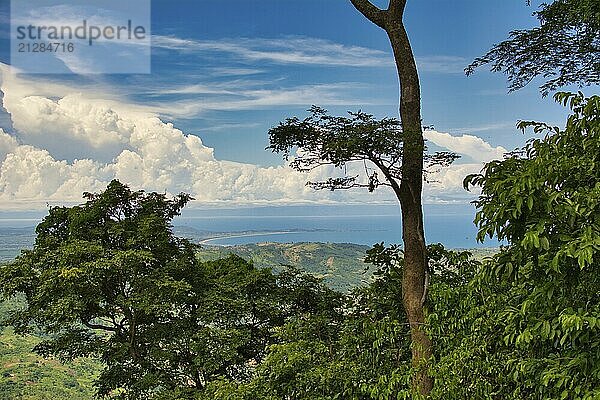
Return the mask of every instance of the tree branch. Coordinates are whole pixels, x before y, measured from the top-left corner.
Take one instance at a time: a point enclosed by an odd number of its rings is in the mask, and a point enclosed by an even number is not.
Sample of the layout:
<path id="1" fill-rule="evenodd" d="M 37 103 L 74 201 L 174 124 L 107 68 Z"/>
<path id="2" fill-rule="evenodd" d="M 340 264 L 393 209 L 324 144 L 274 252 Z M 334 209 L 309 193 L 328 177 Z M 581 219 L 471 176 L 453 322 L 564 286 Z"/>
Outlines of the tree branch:
<path id="1" fill-rule="evenodd" d="M 371 3 L 370 0 L 350 0 L 354 7 L 369 20 L 376 25 L 385 30 L 386 11 L 380 9 Z"/>
<path id="2" fill-rule="evenodd" d="M 348 178 L 339 178 L 338 180 L 330 179 L 326 181 L 308 182 L 305 184 L 315 190 L 328 190 L 332 191 L 339 190 L 348 190 L 358 188 L 366 188 L 372 191 L 375 189 L 370 183 L 363 184 L 354 182 L 355 177 Z M 377 182 L 376 187 L 380 187 L 383 186 L 393 188 L 393 186 L 386 182 Z"/>
<path id="3" fill-rule="evenodd" d="M 389 185 L 394 191 L 397 196 L 399 196 L 400 188 L 397 181 L 396 182 L 396 178 L 392 173 L 389 168 L 384 165 L 378 160 L 372 159 L 371 162 L 373 162 L 379 169 L 384 175 L 388 181 Z"/>
<path id="4" fill-rule="evenodd" d="M 96 329 L 114 332 L 117 332 L 117 329 L 114 327 L 107 326 L 98 324 L 93 324 L 89 322 L 82 319 L 81 320 L 82 324 L 87 327 L 91 329 Z"/>

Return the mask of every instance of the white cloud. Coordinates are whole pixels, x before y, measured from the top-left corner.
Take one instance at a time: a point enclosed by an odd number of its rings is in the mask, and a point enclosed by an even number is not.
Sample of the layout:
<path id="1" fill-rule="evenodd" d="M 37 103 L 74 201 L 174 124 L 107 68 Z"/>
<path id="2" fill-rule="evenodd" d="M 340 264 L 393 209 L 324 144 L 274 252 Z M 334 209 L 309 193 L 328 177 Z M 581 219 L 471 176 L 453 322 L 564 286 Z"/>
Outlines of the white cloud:
<path id="1" fill-rule="evenodd" d="M 185 192 L 192 194 L 200 202 L 224 202 L 243 203 L 317 201 L 380 201 L 393 200 L 393 194 L 384 190 L 371 194 L 361 191 L 344 192 L 314 191 L 304 185 L 306 181 L 316 181 L 341 172 L 332 167 L 325 167 L 307 174 L 298 173 L 285 165 L 265 168 L 253 165 L 215 159 L 212 149 L 204 145 L 198 136 L 186 134 L 143 108 L 113 100 L 104 100 L 60 86 L 53 86 L 36 82 L 37 91 L 29 88 L 27 82 L 4 71 L 2 77 L 3 104 L 11 116 L 16 134 L 12 135 L 0 130 L 0 204 L 3 208 L 43 206 L 45 202 L 78 202 L 83 191 L 101 191 L 111 179 L 119 179 L 133 188 L 172 193 Z M 481 163 L 453 165 L 430 177 L 438 182 L 427 187 L 424 195 L 426 201 L 451 201 L 470 197 L 462 188 L 462 180 L 466 174 L 480 171 Z M 443 133 L 430 131 L 425 134 L 429 140 L 441 146 L 483 162 L 500 156 L 504 149 L 499 147 L 494 148 L 479 138 L 467 135 L 456 137 Z M 361 173 L 365 167 L 360 163 L 348 167 L 349 173 Z"/>
<path id="2" fill-rule="evenodd" d="M 474 195 L 465 191 L 463 187 L 463 181 L 467 175 L 480 173 L 483 165 L 479 163 L 467 163 L 465 164 L 454 164 L 428 176 L 429 183 L 424 186 L 424 202 L 432 203 L 458 201 L 463 202 L 470 198 Z M 478 193 L 475 189 L 474 194 Z"/>
<path id="3" fill-rule="evenodd" d="M 428 130 L 424 132 L 425 138 L 430 141 L 439 146 L 447 149 L 458 154 L 465 155 L 478 162 L 483 163 L 498 159 L 502 159 L 507 150 L 501 146 L 493 147 L 482 139 L 476 136 L 470 135 L 453 136 L 447 133 L 443 133 L 432 130 Z"/>
<path id="4" fill-rule="evenodd" d="M 221 77 L 228 76 L 244 76 L 262 74 L 267 71 L 263 69 L 253 68 L 246 68 L 224 67 L 214 67 L 208 69 L 210 75 L 215 76 Z"/>
<path id="5" fill-rule="evenodd" d="M 244 128 L 255 128 L 261 125 L 258 123 L 225 123 L 221 124 L 218 124 L 202 128 L 204 132 L 212 132 L 230 130 L 234 129 L 238 130 Z"/>
<path id="6" fill-rule="evenodd" d="M 0 127 L 0 163 L 4 161 L 7 155 L 11 153 L 18 147 L 18 143 L 15 138 L 7 133 Z"/>
<path id="7" fill-rule="evenodd" d="M 358 89 L 367 89 L 364 85 L 352 82 L 340 82 L 342 83 L 303 85 L 292 87 L 281 87 L 273 89 L 247 88 L 229 89 L 194 85 L 160 91 L 160 94 L 205 94 L 211 91 L 220 95 L 232 95 L 228 97 L 216 97 L 204 96 L 200 98 L 183 99 L 172 101 L 157 101 L 152 104 L 153 109 L 163 115 L 173 118 L 190 118 L 208 111 L 227 111 L 250 110 L 291 106 L 298 106 L 307 107 L 307 105 L 318 104 L 322 106 L 366 106 L 379 104 L 359 99 L 353 92 Z"/>
<path id="8" fill-rule="evenodd" d="M 2 204 L 11 202 L 25 205 L 31 201 L 42 203 L 47 200 L 66 201 L 76 201 L 84 191 L 92 191 L 104 189 L 111 174 L 110 167 L 91 160 L 78 160 L 72 163 L 56 160 L 46 151 L 27 145 L 20 145 L 6 157 L 0 168 L 0 200 Z"/>
<path id="9" fill-rule="evenodd" d="M 430 183 L 424 187 L 424 200 L 432 202 L 440 202 L 457 200 L 462 201 L 471 196 L 464 190 L 463 185 L 464 178 L 468 175 L 480 173 L 484 163 L 494 160 L 502 160 L 507 150 L 501 146 L 494 147 L 477 136 L 468 135 L 454 136 L 447 133 L 438 132 L 433 130 L 426 130 L 424 133 L 425 138 L 438 146 L 463 156 L 466 156 L 473 161 L 465 163 L 458 162 L 441 169 L 437 172 L 429 175 Z"/>
<path id="10" fill-rule="evenodd" d="M 269 62 L 277 64 L 315 65 L 324 66 L 359 67 L 378 67 L 391 68 L 395 67 L 391 51 L 385 51 L 359 46 L 341 44 L 328 40 L 317 38 L 296 36 L 277 38 L 243 38 L 211 40 L 202 40 L 184 39 L 173 36 L 153 35 L 152 40 L 153 47 L 174 51 L 189 52 L 219 53 L 228 55 L 250 62 Z M 466 57 L 442 55 L 424 55 L 416 57 L 419 70 L 423 72 L 462 74 L 469 61 Z"/>
<path id="11" fill-rule="evenodd" d="M 498 123 L 493 123 L 476 126 L 453 128 L 452 127 L 451 131 L 462 132 L 472 132 L 470 133 L 479 132 L 483 132 L 502 129 L 503 130 L 510 128 L 515 128 L 515 122 L 500 122 Z"/>
<path id="12" fill-rule="evenodd" d="M 15 102 L 4 101 L 4 106 L 11 115 L 13 124 L 22 142 L 47 150 L 54 158 L 71 160 L 86 158 L 96 158 L 102 161 L 110 161 L 126 147 L 135 128 L 130 121 L 120 118 L 118 114 L 108 106 L 85 100 L 81 94 L 72 94 L 64 97 L 57 101 L 42 96 L 27 96 Z"/>
<path id="13" fill-rule="evenodd" d="M 469 64 L 469 60 L 464 57 L 456 56 L 436 55 L 434 56 L 417 56 L 416 59 L 419 71 L 424 72 L 455 74 L 464 74 L 464 68 Z"/>
<path id="14" fill-rule="evenodd" d="M 152 39 L 152 46 L 160 48 L 178 51 L 226 53 L 250 61 L 263 61 L 284 64 L 319 65 L 357 67 L 393 67 L 393 62 L 388 52 L 357 46 L 345 45 L 322 39 L 306 37 L 287 37 L 274 39 L 258 38 L 243 38 L 211 40 L 200 40 L 184 39 L 171 36 L 154 35 Z"/>

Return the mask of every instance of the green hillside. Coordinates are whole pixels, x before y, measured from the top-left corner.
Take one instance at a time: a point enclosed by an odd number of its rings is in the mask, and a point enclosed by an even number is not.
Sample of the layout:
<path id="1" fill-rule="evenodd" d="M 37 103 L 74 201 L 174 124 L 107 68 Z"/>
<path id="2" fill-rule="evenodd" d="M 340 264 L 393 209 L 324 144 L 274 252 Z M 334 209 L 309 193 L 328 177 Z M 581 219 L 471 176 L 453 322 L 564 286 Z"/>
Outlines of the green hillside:
<path id="1" fill-rule="evenodd" d="M 34 336 L 22 336 L 14 334 L 11 328 L 3 328 L 0 335 L 0 362 L 2 373 L 0 377 L 0 399 L 27 400 L 90 399 L 93 393 L 92 382 L 100 366 L 97 362 L 87 359 L 65 364 L 53 359 L 45 359 L 31 352 L 31 349 L 41 340 Z"/>
<path id="2" fill-rule="evenodd" d="M 257 267 L 261 268 L 268 267 L 276 270 L 281 270 L 283 266 L 288 265 L 296 267 L 323 279 L 327 285 L 337 290 L 346 291 L 351 288 L 360 285 L 369 280 L 372 271 L 366 271 L 367 264 L 363 261 L 369 246 L 350 244 L 318 243 L 270 243 L 265 243 L 231 246 L 203 246 L 198 256 L 203 260 L 212 260 L 220 258 L 232 253 L 248 260 L 252 260 Z"/>
<path id="3" fill-rule="evenodd" d="M 63 363 L 54 359 L 46 359 L 35 354 L 31 351 L 34 346 L 40 342 L 40 338 L 32 335 L 23 336 L 15 334 L 11 328 L 0 326 L 0 399 L 21 400 L 64 400 L 92 399 L 93 391 L 92 383 L 101 365 L 95 360 L 83 359 L 70 363 Z M 0 320 L 4 319 L 12 309 L 19 306 L 21 302 L 18 298 L 0 303 Z"/>
<path id="4" fill-rule="evenodd" d="M 269 242 L 264 243 L 229 246 L 213 246 L 203 245 L 199 255 L 202 260 L 214 260 L 232 253 L 248 260 L 252 260 L 257 267 L 261 268 L 268 267 L 277 270 L 281 270 L 283 266 L 288 265 L 296 267 L 323 279 L 328 286 L 344 292 L 354 287 L 364 284 L 370 280 L 373 269 L 363 261 L 369 246 L 353 244 L 327 243 L 278 243 Z M 470 249 L 476 259 L 479 259 L 490 256 L 497 252 L 497 248 Z"/>

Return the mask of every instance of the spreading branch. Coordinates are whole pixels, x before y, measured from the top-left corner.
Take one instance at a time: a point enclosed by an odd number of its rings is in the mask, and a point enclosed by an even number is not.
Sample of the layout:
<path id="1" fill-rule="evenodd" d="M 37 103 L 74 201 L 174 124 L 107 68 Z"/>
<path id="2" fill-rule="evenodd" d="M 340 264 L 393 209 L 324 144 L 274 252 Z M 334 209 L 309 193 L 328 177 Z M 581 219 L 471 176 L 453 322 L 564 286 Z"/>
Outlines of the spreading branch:
<path id="1" fill-rule="evenodd" d="M 101 330 L 113 332 L 117 332 L 119 330 L 115 327 L 107 326 L 108 325 L 97 324 L 89 323 L 91 322 L 82 319 L 81 321 L 83 325 L 90 329 L 99 330 Z"/>

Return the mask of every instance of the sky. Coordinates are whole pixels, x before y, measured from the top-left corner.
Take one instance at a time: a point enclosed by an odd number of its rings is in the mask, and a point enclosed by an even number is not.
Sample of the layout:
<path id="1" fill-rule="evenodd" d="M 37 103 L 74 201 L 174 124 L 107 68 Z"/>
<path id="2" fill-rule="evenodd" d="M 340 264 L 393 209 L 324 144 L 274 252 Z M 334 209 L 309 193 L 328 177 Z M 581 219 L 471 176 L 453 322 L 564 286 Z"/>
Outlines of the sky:
<path id="1" fill-rule="evenodd" d="M 0 117 L 0 210 L 33 209 L 53 204 L 78 201 L 83 191 L 99 191 L 114 177 L 138 189 L 191 193 L 199 204 L 278 204 L 302 201 L 321 203 L 394 201 L 390 193 L 315 193 L 303 183 L 341 172 L 330 169 L 314 171 L 307 176 L 291 170 L 281 156 L 267 151 L 269 128 L 290 116 L 304 116 L 313 103 L 338 114 L 361 109 L 378 117 L 398 116 L 398 82 L 386 33 L 362 17 L 347 0 L 152 0 L 152 24 L 151 73 L 107 75 L 63 74 L 21 74 L 10 68 L 8 1 L 0 0 L 0 78 L 3 101 Z M 484 162 L 502 158 L 504 153 L 524 144 L 534 134 L 517 131 L 514 124 L 523 118 L 562 126 L 567 112 L 550 98 L 541 98 L 536 83 L 508 95 L 504 75 L 481 70 L 467 78 L 462 69 L 513 30 L 534 26 L 537 20 L 531 15 L 539 1 L 527 6 L 525 0 L 490 2 L 470 0 L 409 0 L 404 19 L 416 57 L 421 81 L 423 122 L 436 128 L 426 133 L 429 148 L 455 151 L 463 156 L 453 166 L 438 172 L 435 183 L 425 188 L 425 203 L 468 203 L 474 196 L 461 188 L 465 174 L 478 172 Z M 58 13 L 45 16 L 59 20 L 65 16 Z M 383 7 L 386 1 L 373 1 Z"/>

